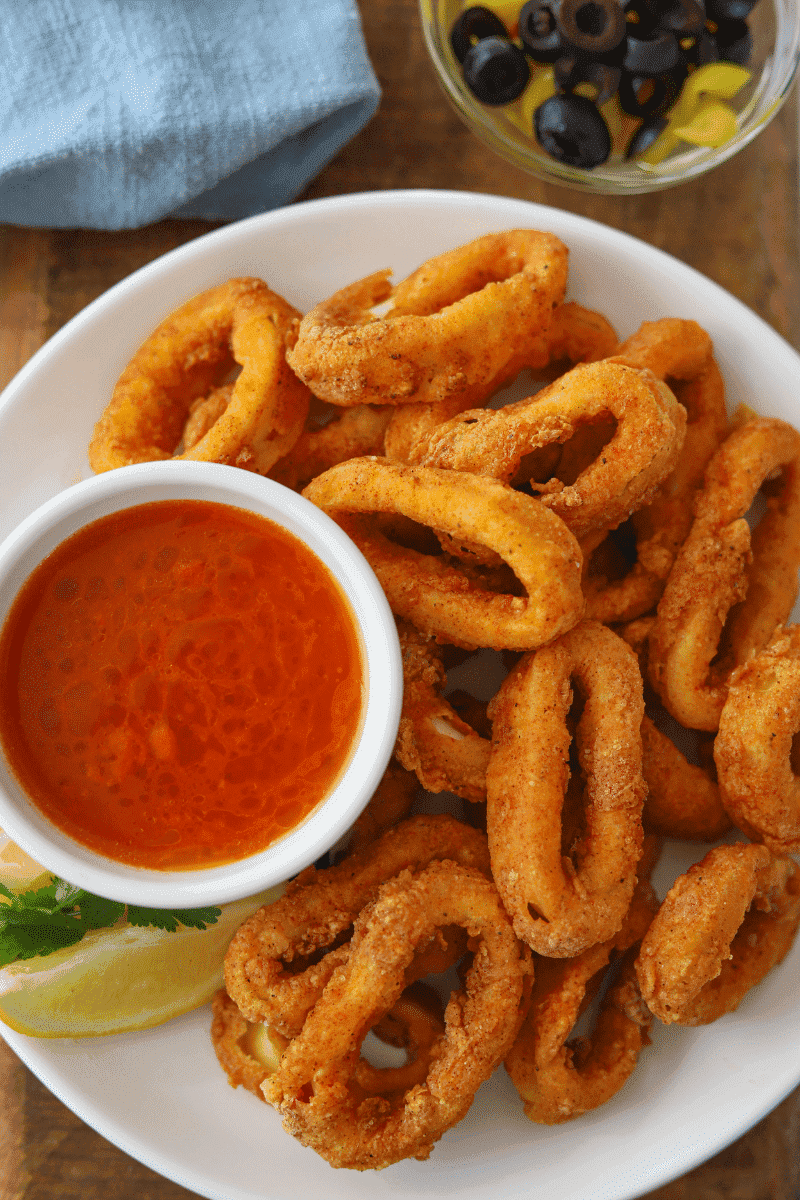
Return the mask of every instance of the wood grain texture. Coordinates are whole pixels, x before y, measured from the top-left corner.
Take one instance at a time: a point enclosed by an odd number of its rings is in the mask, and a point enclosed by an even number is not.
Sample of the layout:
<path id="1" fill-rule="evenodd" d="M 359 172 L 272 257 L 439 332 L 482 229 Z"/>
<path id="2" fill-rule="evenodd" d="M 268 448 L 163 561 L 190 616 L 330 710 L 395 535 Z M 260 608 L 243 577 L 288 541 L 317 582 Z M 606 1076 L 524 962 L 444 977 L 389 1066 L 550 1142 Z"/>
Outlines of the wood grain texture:
<path id="1" fill-rule="evenodd" d="M 368 49 L 384 92 L 378 115 L 316 178 L 300 199 L 393 188 L 447 188 L 523 198 L 587 216 L 658 246 L 712 278 L 762 316 L 795 347 L 800 349 L 800 250 L 798 240 L 797 108 L 795 95 L 758 139 L 728 163 L 690 184 L 640 197 L 595 197 L 539 182 L 494 157 L 461 123 L 444 98 L 425 52 L 414 0 L 360 0 Z M 36 349 L 90 301 L 143 264 L 213 228 L 208 223 L 164 221 L 140 230 L 117 233 L 0 227 L 0 387 L 10 380 Z M 0 1200 L 179 1200 L 192 1194 L 135 1162 L 89 1129 L 40 1084 L 0 1041 Z M 800 1190 L 800 1089 L 742 1139 L 704 1165 L 650 1195 L 647 1200 L 796 1200 Z"/>

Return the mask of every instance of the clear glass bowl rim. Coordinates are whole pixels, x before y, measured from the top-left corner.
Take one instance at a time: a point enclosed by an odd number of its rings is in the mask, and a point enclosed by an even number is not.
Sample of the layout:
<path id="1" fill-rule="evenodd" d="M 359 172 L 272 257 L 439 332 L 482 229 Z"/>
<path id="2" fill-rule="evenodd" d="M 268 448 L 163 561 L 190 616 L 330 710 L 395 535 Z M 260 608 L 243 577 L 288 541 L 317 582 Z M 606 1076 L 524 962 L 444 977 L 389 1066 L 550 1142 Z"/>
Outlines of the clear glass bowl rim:
<path id="1" fill-rule="evenodd" d="M 446 96 L 467 125 L 499 155 L 523 170 L 541 179 L 586 191 L 609 194 L 639 194 L 663 189 L 696 177 L 727 160 L 752 141 L 774 117 L 788 97 L 800 62 L 800 4 L 795 0 L 759 0 L 760 4 L 772 4 L 776 29 L 775 47 L 766 60 L 754 95 L 734 136 L 718 148 L 690 148 L 653 167 L 632 163 L 598 167 L 590 170 L 571 167 L 539 154 L 529 153 L 505 134 L 494 122 L 492 112 L 473 100 L 462 81 L 452 74 L 447 47 L 448 30 L 444 29 L 439 18 L 441 0 L 418 0 L 423 33 L 427 48 Z"/>

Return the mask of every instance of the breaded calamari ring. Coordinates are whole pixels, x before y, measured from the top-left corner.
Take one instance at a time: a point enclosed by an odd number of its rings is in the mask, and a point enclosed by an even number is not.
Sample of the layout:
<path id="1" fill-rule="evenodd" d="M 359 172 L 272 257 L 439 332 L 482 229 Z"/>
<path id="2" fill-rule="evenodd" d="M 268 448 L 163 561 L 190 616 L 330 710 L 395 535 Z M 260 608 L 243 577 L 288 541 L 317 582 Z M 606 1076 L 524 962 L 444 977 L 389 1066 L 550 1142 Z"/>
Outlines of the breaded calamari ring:
<path id="1" fill-rule="evenodd" d="M 800 562 L 800 433 L 778 419 L 754 418 L 735 428 L 712 458 L 706 471 L 704 488 L 697 497 L 695 520 L 672 569 L 649 637 L 648 674 L 666 709 L 685 727 L 716 731 L 727 693 L 729 671 L 760 650 L 790 614 L 797 592 L 797 575 Z M 752 535 L 745 516 L 763 482 L 767 481 L 766 512 Z M 781 488 L 776 492 L 772 482 L 781 473 Z"/>
<path id="2" fill-rule="evenodd" d="M 478 872 L 449 862 L 436 862 L 415 878 L 407 871 L 383 886 L 376 901 L 359 916 L 347 960 L 338 968 L 309 1015 L 301 1033 L 288 1045 L 277 1071 L 263 1082 L 264 1097 L 278 1110 L 288 1131 L 336 1167 L 380 1169 L 406 1158 L 427 1159 L 435 1142 L 467 1113 L 478 1087 L 488 1078 L 510 1049 L 522 1019 L 530 955 L 516 937 L 493 883 Z M 362 1097 L 357 1085 L 356 1067 L 360 1046 L 368 1028 L 397 1002 L 417 946 L 435 937 L 436 929 L 454 922 L 466 929 L 476 947 L 463 991 L 453 993 L 445 1011 L 445 1032 L 434 1048 L 432 1064 L 425 1082 L 393 1097 Z"/>
<path id="3" fill-rule="evenodd" d="M 800 730 L 800 625 L 779 628 L 763 651 L 750 659 L 732 673 L 714 747 L 722 801 L 736 825 L 752 839 L 763 843 L 776 853 L 800 853 L 800 782 L 792 767 L 793 739 Z"/>
<path id="4" fill-rule="evenodd" d="M 399 632 L 403 663 L 404 693 L 395 754 L 404 767 L 413 771 L 426 791 L 435 793 L 446 791 L 473 802 L 486 800 L 486 771 L 491 747 L 488 739 L 481 736 L 462 719 L 442 695 L 447 680 L 441 651 L 432 638 L 401 622 Z"/>
<path id="5" fill-rule="evenodd" d="M 567 248 L 553 235 L 531 230 L 512 230 L 485 236 L 427 261 L 394 289 L 389 282 L 390 271 L 381 271 L 346 287 L 312 309 L 301 321 L 297 341 L 287 358 L 294 371 L 319 397 L 340 405 L 436 402 L 456 395 L 471 403 L 479 403 L 524 365 L 524 348 L 550 321 L 553 307 L 563 299 L 567 272 Z M 370 309 L 392 297 L 393 305 L 383 317 L 374 317 Z"/>
<path id="6" fill-rule="evenodd" d="M 309 392 L 287 366 L 284 353 L 294 338 L 300 313 L 258 279 L 239 277 L 196 296 L 166 318 L 144 342 L 120 376 L 109 403 L 96 426 L 89 447 L 89 462 L 96 473 L 135 463 L 176 457 L 223 463 L 264 474 L 298 439 L 308 412 Z M 242 369 L 220 414 L 188 450 L 179 450 L 192 407 L 201 398 L 216 390 L 237 363 Z"/>
<path id="7" fill-rule="evenodd" d="M 592 362 L 611 354 L 618 343 L 615 331 L 603 315 L 584 308 L 573 302 L 566 302 L 554 308 L 549 328 L 535 339 L 526 349 L 524 366 L 540 370 L 554 363 Z M 391 461 L 408 462 L 415 442 L 427 437 L 436 427 L 474 405 L 474 401 L 457 395 L 434 403 L 408 404 L 396 407 L 387 428 L 383 452 Z"/>
<path id="8" fill-rule="evenodd" d="M 487 771 L 487 827 L 493 876 L 518 934 L 535 952 L 551 957 L 574 957 L 596 943 L 606 941 L 620 929 L 633 893 L 643 841 L 641 814 L 646 789 L 642 773 L 641 725 L 644 709 L 641 677 L 634 652 L 608 628 L 593 622 L 584 622 L 549 645 L 523 658 L 502 684 L 489 709 L 493 722 L 492 751 Z M 573 678 L 584 704 L 574 738 L 586 781 L 584 798 L 585 826 L 568 856 L 562 855 L 562 809 L 570 774 L 568 716 L 571 707 Z"/>
<path id="9" fill-rule="evenodd" d="M 654 707 L 654 699 L 645 686 L 645 703 L 654 719 L 647 712 L 642 721 L 642 768 L 647 790 L 643 811 L 643 826 L 647 832 L 676 839 L 715 842 L 731 828 L 732 823 L 722 803 L 713 765 L 708 735 L 694 734 L 702 765 L 690 761 L 661 726 L 675 724 L 660 705 Z M 642 677 L 647 678 L 647 640 L 655 618 L 651 615 L 635 619 L 617 631 L 638 656 Z M 687 732 L 681 728 L 674 730 L 674 734 L 683 740 Z"/>
<path id="10" fill-rule="evenodd" d="M 672 565 L 692 525 L 694 495 L 702 484 L 705 468 L 729 430 L 724 383 L 714 356 L 710 337 L 696 322 L 664 317 L 661 321 L 643 323 L 638 332 L 617 348 L 613 359 L 638 368 L 647 368 L 668 385 L 687 412 L 686 435 L 675 467 L 650 502 L 632 514 L 631 523 L 636 536 L 636 562 L 622 580 L 611 582 L 601 575 L 593 575 L 591 561 L 584 587 L 587 598 L 587 615 L 606 623 L 630 620 L 654 608 L 662 593 Z"/>
<path id="11" fill-rule="evenodd" d="M 311 480 L 331 467 L 350 458 L 383 454 L 385 436 L 393 410 L 387 406 L 360 405 L 350 409 L 340 410 L 322 427 L 308 419 L 305 429 L 287 455 L 280 459 L 269 472 L 269 478 L 300 492 Z"/>
<path id="12" fill-rule="evenodd" d="M 646 715 L 643 719 L 641 728 L 643 751 L 642 769 L 648 791 L 643 810 L 643 824 L 646 829 L 662 836 L 685 840 L 715 842 L 731 828 L 732 822 L 722 802 L 719 788 L 708 769 L 689 761 L 671 739 Z"/>
<path id="13" fill-rule="evenodd" d="M 660 849 L 656 838 L 648 838 L 639 868 L 639 878 L 621 930 L 611 939 L 588 949 L 574 959 L 534 958 L 534 984 L 527 1015 L 504 1064 L 524 1104 L 526 1114 L 533 1122 L 550 1125 L 561 1123 L 598 1107 L 612 1097 L 628 1079 L 648 1038 L 652 1017 L 639 1000 L 631 950 L 642 939 L 659 906 L 649 876 Z M 570 1042 L 570 1035 L 585 1006 L 603 985 L 608 966 L 622 955 L 627 955 L 604 998 L 591 1037 Z"/>
<path id="14" fill-rule="evenodd" d="M 439 639 L 462 647 L 525 650 L 539 645 L 574 625 L 584 610 L 580 587 L 581 557 L 577 542 L 561 520 L 538 501 L 494 480 L 467 473 L 389 463 L 385 458 L 352 459 L 317 477 L 302 494 L 332 516 L 354 540 L 372 566 L 396 615 Z M 509 566 L 527 594 L 523 595 L 492 592 L 449 561 L 397 545 L 383 534 L 377 522 L 359 514 L 398 513 L 437 531 L 490 549 Z"/>
<path id="15" fill-rule="evenodd" d="M 287 1038 L 295 1036 L 335 968 L 347 955 L 347 946 L 336 946 L 337 939 L 346 933 L 358 913 L 374 897 L 381 883 L 407 868 L 418 869 L 436 859 L 450 858 L 489 873 L 489 861 L 485 837 L 475 830 L 444 814 L 412 817 L 389 830 L 378 840 L 326 870 L 307 869 L 288 885 L 285 894 L 272 904 L 262 907 L 238 929 L 225 956 L 225 982 L 228 993 L 248 1021 L 264 1021 Z M 333 946 L 321 960 L 296 973 L 287 970 L 287 965 Z"/>
<path id="16" fill-rule="evenodd" d="M 617 422 L 615 432 L 594 461 L 567 487 L 557 478 L 540 485 L 532 483 L 543 504 L 563 519 L 577 538 L 616 527 L 636 509 L 649 501 L 661 483 L 674 467 L 684 439 L 686 413 L 668 388 L 650 372 L 609 360 L 579 365 L 530 398 L 498 409 L 470 409 L 435 429 L 428 438 L 418 442 L 411 456 L 413 461 L 429 467 L 470 472 L 520 484 L 520 469 L 527 455 L 548 445 L 567 441 L 582 426 L 608 414 Z"/>
<path id="17" fill-rule="evenodd" d="M 372 1031 L 379 1039 L 408 1051 L 408 1062 L 400 1066 L 377 1068 L 361 1058 L 356 1073 L 357 1085 L 368 1095 L 378 1095 L 404 1090 L 424 1081 L 430 1067 L 432 1049 L 444 1032 L 443 1011 L 437 992 L 418 981 L 406 988 L 395 1005 Z M 212 1000 L 211 1039 L 218 1059 L 232 1087 L 242 1086 L 264 1102 L 262 1084 L 277 1068 L 289 1041 L 265 1024 L 247 1021 L 224 990 L 220 990 Z"/>
<path id="18" fill-rule="evenodd" d="M 673 883 L 643 940 L 635 966 L 642 998 L 651 1012 L 663 1022 L 694 1026 L 709 1023 L 736 1009 L 746 993 L 783 959 L 792 943 L 800 920 L 800 870 L 790 858 L 773 856 L 766 846 L 740 843 L 715 847 Z"/>
<path id="19" fill-rule="evenodd" d="M 419 786 L 416 774 L 411 770 L 406 770 L 399 762 L 391 761 L 370 801 L 354 823 L 349 833 L 347 843 L 347 854 L 352 854 L 375 842 L 387 830 L 408 817 Z"/>

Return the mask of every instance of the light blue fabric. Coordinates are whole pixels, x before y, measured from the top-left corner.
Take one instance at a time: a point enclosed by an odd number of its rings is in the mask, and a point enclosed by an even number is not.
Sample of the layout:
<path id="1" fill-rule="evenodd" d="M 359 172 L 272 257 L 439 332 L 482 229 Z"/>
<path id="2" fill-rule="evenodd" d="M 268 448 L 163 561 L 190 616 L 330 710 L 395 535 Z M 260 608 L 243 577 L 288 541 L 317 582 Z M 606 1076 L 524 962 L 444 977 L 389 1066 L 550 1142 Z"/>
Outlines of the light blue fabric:
<path id="1" fill-rule="evenodd" d="M 22 225 L 116 229 L 137 227 L 168 216 L 235 219 L 280 206 L 294 198 L 375 112 L 381 94 L 367 55 L 355 0 L 0 0 L 0 221 Z"/>

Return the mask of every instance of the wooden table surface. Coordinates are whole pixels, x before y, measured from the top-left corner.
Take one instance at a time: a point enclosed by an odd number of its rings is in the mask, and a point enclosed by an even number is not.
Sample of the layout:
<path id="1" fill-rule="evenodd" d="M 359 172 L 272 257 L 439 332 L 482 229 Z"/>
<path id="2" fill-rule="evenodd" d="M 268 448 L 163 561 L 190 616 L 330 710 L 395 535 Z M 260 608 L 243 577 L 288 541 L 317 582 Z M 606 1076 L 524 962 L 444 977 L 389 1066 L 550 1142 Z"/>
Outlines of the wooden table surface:
<path id="1" fill-rule="evenodd" d="M 444 100 L 425 52 L 414 0 L 360 0 L 366 40 L 384 94 L 378 115 L 313 182 L 301 199 L 392 188 L 445 188 L 524 198 L 577 213 L 639 237 L 699 269 L 751 307 L 800 351 L 800 258 L 798 252 L 798 195 L 797 106 L 794 94 L 766 131 L 732 160 L 698 180 L 663 192 L 641 197 L 595 197 L 538 182 L 499 160 L 464 128 Z M 5 227 L 0 232 L 0 387 L 8 381 L 45 340 L 91 300 L 132 271 L 212 227 L 202 222 L 164 221 L 137 231 L 110 233 Z M 152 1200 L 178 1200 L 193 1194 L 147 1169 L 102 1139 L 55 1099 L 0 1041 L 0 1086 L 4 1099 L 0 1128 L 0 1200 Z M 800 1196 L 800 1089 L 741 1140 L 696 1170 L 651 1194 L 651 1200 L 795 1200 Z"/>

